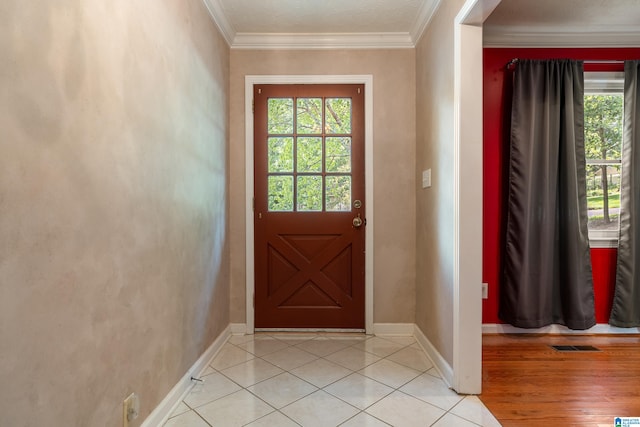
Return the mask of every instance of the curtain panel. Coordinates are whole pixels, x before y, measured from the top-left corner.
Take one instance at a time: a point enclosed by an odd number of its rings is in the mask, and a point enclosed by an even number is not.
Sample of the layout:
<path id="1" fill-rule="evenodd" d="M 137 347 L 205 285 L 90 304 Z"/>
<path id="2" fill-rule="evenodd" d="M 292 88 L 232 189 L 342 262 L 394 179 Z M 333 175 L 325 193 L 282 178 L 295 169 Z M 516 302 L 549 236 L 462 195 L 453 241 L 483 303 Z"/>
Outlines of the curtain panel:
<path id="1" fill-rule="evenodd" d="M 624 108 L 624 121 L 622 157 L 620 209 L 620 229 L 614 298 L 609 324 L 620 327 L 640 327 L 640 170 L 640 61 L 625 61 Z"/>
<path id="2" fill-rule="evenodd" d="M 514 72 L 508 188 L 507 215 L 505 235 L 505 255 L 500 300 L 499 316 L 504 321 L 521 328 L 537 328 L 553 324 L 561 324 L 573 329 L 583 330 L 595 325 L 595 315 L 590 252 L 588 243 L 583 111 L 584 81 L 583 62 L 568 60 L 519 60 Z"/>

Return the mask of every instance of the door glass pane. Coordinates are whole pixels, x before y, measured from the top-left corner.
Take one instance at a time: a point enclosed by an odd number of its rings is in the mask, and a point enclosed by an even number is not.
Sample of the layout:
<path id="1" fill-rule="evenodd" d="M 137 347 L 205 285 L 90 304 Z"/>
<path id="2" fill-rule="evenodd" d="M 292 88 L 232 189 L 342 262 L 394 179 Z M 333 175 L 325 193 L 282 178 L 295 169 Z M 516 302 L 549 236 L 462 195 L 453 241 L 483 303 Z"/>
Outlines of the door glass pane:
<path id="1" fill-rule="evenodd" d="M 351 137 L 326 137 L 326 172 L 351 172 Z"/>
<path id="2" fill-rule="evenodd" d="M 588 226 L 590 230 L 617 230 L 620 210 L 620 165 L 587 165 L 587 193 L 588 215 Z"/>
<path id="3" fill-rule="evenodd" d="M 268 101 L 268 134 L 289 134 L 293 133 L 293 98 L 270 98 Z"/>
<path id="4" fill-rule="evenodd" d="M 297 172 L 322 172 L 322 137 L 299 137 L 297 140 Z"/>
<path id="5" fill-rule="evenodd" d="M 322 99 L 318 98 L 297 98 L 297 133 L 302 134 L 322 134 Z"/>
<path id="6" fill-rule="evenodd" d="M 293 176 L 268 176 L 268 211 L 293 211 Z"/>
<path id="7" fill-rule="evenodd" d="M 268 163 L 269 167 L 268 170 L 270 173 L 285 172 L 293 172 L 293 138 L 289 137 L 270 137 L 268 140 Z"/>
<path id="8" fill-rule="evenodd" d="M 315 176 L 298 176 L 297 181 L 297 211 L 322 211 L 322 176 L 319 175 Z"/>
<path id="9" fill-rule="evenodd" d="M 326 211 L 351 211 L 351 176 L 326 176 Z"/>
<path id="10" fill-rule="evenodd" d="M 328 98 L 326 101 L 326 120 L 325 131 L 329 134 L 351 134 L 351 98 Z"/>

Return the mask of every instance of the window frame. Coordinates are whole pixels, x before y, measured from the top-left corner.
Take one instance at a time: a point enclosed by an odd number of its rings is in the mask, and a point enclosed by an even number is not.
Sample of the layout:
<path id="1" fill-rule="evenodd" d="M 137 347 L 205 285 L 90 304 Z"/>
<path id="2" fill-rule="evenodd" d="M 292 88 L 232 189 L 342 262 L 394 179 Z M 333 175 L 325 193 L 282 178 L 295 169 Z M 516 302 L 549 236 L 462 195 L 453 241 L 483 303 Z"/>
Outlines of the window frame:
<path id="1" fill-rule="evenodd" d="M 590 72 L 584 71 L 584 96 L 591 95 L 603 95 L 610 94 L 623 95 L 624 91 L 624 72 Z M 620 229 L 619 219 L 617 230 L 588 230 L 588 236 L 591 248 L 617 248 L 618 244 Z M 623 162 L 609 161 L 602 159 L 587 159 L 585 154 L 585 161 L 587 165 L 612 164 L 619 165 Z"/>

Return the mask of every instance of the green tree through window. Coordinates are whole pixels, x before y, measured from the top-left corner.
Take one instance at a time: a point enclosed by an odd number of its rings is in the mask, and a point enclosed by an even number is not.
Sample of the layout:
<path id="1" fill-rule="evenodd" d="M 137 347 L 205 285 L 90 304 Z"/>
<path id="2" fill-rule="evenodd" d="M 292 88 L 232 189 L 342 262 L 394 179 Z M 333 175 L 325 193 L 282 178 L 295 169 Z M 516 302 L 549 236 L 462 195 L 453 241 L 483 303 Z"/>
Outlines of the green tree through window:
<path id="1" fill-rule="evenodd" d="M 620 171 L 622 139 L 623 98 L 621 93 L 587 94 L 584 99 L 585 151 L 587 162 L 587 190 L 589 221 L 589 228 L 599 230 L 617 230 L 619 213 L 620 181 Z"/>
<path id="2" fill-rule="evenodd" d="M 347 211 L 351 210 L 352 134 L 352 98 L 270 98 L 268 102 L 267 137 L 268 173 L 268 207 L 270 211 L 297 211 L 301 212 L 326 211 Z"/>

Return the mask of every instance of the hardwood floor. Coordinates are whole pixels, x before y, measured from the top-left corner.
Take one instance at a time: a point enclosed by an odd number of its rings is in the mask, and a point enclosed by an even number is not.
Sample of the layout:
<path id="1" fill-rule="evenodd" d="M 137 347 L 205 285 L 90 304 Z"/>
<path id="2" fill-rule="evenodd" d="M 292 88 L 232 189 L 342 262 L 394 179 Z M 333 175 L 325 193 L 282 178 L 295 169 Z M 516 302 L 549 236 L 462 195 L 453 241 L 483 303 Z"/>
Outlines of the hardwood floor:
<path id="1" fill-rule="evenodd" d="M 567 336 L 522 334 L 518 335 L 484 335 L 483 340 L 483 392 L 480 398 L 503 426 L 613 426 L 614 417 L 640 417 L 640 335 L 602 335 Z M 590 345 L 602 350 L 598 352 L 558 352 L 549 345 Z"/>

